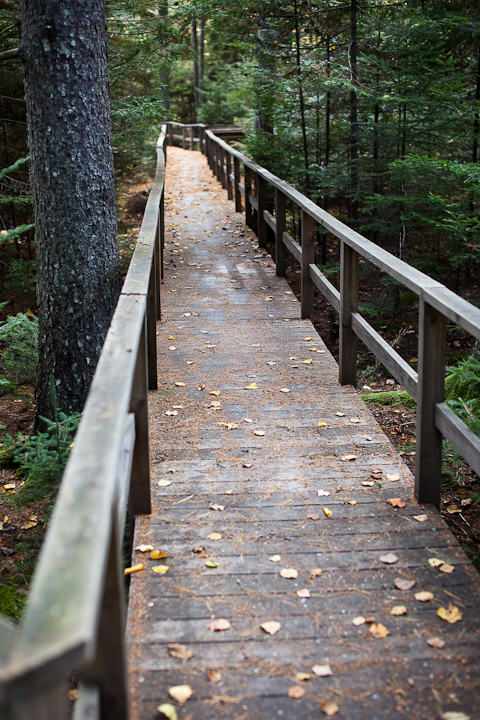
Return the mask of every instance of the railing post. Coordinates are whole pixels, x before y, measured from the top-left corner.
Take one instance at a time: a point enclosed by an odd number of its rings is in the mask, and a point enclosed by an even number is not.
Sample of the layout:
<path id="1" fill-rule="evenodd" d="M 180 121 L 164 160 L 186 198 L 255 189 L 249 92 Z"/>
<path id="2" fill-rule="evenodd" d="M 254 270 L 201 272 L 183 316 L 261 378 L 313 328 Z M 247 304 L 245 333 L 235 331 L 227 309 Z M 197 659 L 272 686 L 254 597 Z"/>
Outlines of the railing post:
<path id="1" fill-rule="evenodd" d="M 244 163 L 244 184 L 245 198 L 244 196 L 245 204 L 245 224 L 251 228 L 253 224 L 253 217 L 252 206 L 250 202 L 250 196 L 252 188 L 252 183 L 253 173 Z"/>
<path id="2" fill-rule="evenodd" d="M 266 249 L 267 243 L 267 223 L 265 222 L 263 213 L 266 208 L 266 182 L 260 174 L 257 174 L 257 201 L 258 205 L 257 228 L 257 234 L 259 242 L 259 246 Z"/>
<path id="3" fill-rule="evenodd" d="M 157 291 L 156 282 L 156 270 L 154 261 L 151 266 L 146 305 L 147 335 L 147 350 L 148 390 L 157 390 L 157 359 L 156 336 L 156 319 L 157 315 L 156 306 Z"/>
<path id="4" fill-rule="evenodd" d="M 415 495 L 418 503 L 432 503 L 438 508 L 440 504 L 440 496 L 442 461 L 442 434 L 435 426 L 435 405 L 444 401 L 445 362 L 446 358 L 447 325 L 445 316 L 420 298 L 419 303 L 418 366 L 418 386 L 416 424 L 415 485 Z"/>
<path id="5" fill-rule="evenodd" d="M 185 149 L 186 149 L 186 129 L 183 125 L 182 130 L 182 148 Z"/>
<path id="6" fill-rule="evenodd" d="M 169 143 L 169 145 L 173 146 L 174 145 L 173 130 L 173 126 L 171 122 L 168 125 Z"/>
<path id="7" fill-rule="evenodd" d="M 315 249 L 314 245 L 315 233 L 315 221 L 309 214 L 302 210 L 301 245 L 302 250 L 301 265 L 301 318 L 304 319 L 308 318 L 313 319 L 314 311 L 314 285 L 310 277 L 309 265 L 315 262 Z"/>
<path id="8" fill-rule="evenodd" d="M 190 150 L 193 151 L 194 149 L 194 127 L 192 124 L 190 127 Z"/>
<path id="9" fill-rule="evenodd" d="M 155 312 L 156 320 L 161 320 L 161 287 L 162 273 L 161 273 L 163 261 L 161 247 L 161 209 L 159 209 L 159 214 L 156 233 L 155 232 L 154 265 L 153 270 L 155 277 Z"/>
<path id="10" fill-rule="evenodd" d="M 134 376 L 130 405 L 130 412 L 135 413 L 135 443 L 132 464 L 129 505 L 129 512 L 131 517 L 141 514 L 150 514 L 151 510 L 150 491 L 150 474 L 149 451 L 148 420 L 147 360 L 145 324 L 142 329 Z"/>
<path id="11" fill-rule="evenodd" d="M 357 337 L 352 328 L 351 321 L 351 314 L 358 311 L 359 264 L 358 253 L 341 240 L 340 298 L 339 380 L 341 385 L 351 384 L 356 388 L 357 364 Z"/>
<path id="12" fill-rule="evenodd" d="M 165 234 L 165 204 L 164 200 L 165 196 L 164 194 L 165 188 L 162 191 L 162 196 L 160 201 L 159 214 L 159 233 L 160 253 L 159 257 L 160 259 L 160 279 L 163 280 L 164 278 L 164 256 Z M 159 300 L 159 308 L 161 308 L 161 285 L 159 284 L 158 292 Z M 157 319 L 161 319 L 161 309 L 157 315 Z"/>
<path id="13" fill-rule="evenodd" d="M 226 153 L 222 146 L 221 150 L 220 159 L 220 176 L 222 187 L 223 189 L 227 189 L 227 174 L 225 164 L 224 162 Z"/>
<path id="14" fill-rule="evenodd" d="M 232 168 L 231 165 L 231 156 L 228 151 L 225 153 L 226 169 L 227 194 L 229 200 L 233 200 L 233 186 L 231 178 L 231 172 Z"/>
<path id="15" fill-rule="evenodd" d="M 286 273 L 286 248 L 283 242 L 283 234 L 286 230 L 286 213 L 287 197 L 276 187 L 275 204 L 276 236 L 275 239 L 275 251 L 276 273 L 277 276 L 285 277 Z"/>
<path id="16" fill-rule="evenodd" d="M 241 182 L 240 165 L 240 160 L 236 157 L 234 157 L 234 187 L 235 207 L 235 211 L 241 213 L 242 211 L 242 205 L 241 192 L 239 188 L 239 183 Z"/>

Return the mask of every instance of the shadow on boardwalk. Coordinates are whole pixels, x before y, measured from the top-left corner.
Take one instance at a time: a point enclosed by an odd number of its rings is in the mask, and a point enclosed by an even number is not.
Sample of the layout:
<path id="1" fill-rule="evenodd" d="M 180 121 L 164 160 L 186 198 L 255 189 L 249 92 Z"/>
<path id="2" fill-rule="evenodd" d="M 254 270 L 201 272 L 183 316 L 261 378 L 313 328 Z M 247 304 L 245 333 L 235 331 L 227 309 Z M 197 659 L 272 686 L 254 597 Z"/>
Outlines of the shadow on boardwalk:
<path id="1" fill-rule="evenodd" d="M 151 436 L 154 513 L 137 521 L 134 545 L 149 544 L 167 554 L 159 561 L 135 551 L 134 562 L 143 561 L 145 569 L 132 576 L 127 633 L 133 720 L 152 720 L 160 703 L 173 702 L 181 719 L 231 718 L 237 720 L 326 717 L 319 708 L 328 700 L 339 706 L 336 717 L 351 720 L 397 718 L 450 720 L 449 712 L 462 712 L 471 719 L 480 718 L 478 576 L 435 509 L 416 505 L 411 475 L 354 390 L 337 384 L 337 366 L 310 322 L 300 320 L 300 308 L 284 279 L 276 278 L 273 262 L 261 252 L 199 153 L 168 147 L 166 277 L 163 295 L 163 319 L 158 328 L 160 390 L 151 394 Z M 188 684 L 194 693 L 182 707 L 169 696 L 169 687 Z M 438 608 L 455 605 L 464 617 L 453 625 L 437 617 Z M 184 644 L 194 655 L 183 661 L 169 644 Z M 213 632 L 209 625 L 215 620 L 228 619 L 229 629 Z M 434 557 L 455 569 L 444 573 L 428 562 Z M 260 625 L 273 621 L 281 627 L 272 637 Z M 434 596 L 425 603 L 414 598 L 422 590 Z M 156 574 L 152 568 L 162 563 L 169 567 L 165 574 Z M 391 614 L 397 605 L 407 608 L 404 615 Z M 319 678 L 311 668 L 324 666 Z"/>

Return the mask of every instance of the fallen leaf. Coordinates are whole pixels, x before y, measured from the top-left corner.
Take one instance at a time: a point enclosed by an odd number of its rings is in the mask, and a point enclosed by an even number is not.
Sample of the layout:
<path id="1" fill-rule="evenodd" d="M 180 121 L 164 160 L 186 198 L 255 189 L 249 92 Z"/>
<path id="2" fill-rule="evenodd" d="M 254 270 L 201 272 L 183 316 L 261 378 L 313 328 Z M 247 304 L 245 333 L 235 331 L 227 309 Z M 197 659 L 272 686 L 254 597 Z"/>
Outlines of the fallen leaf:
<path id="1" fill-rule="evenodd" d="M 185 385 L 185 383 L 181 382 L 175 382 L 175 386 L 180 387 L 184 387 Z"/>
<path id="2" fill-rule="evenodd" d="M 171 352 L 172 351 L 176 350 L 176 346 L 173 346 L 173 345 L 168 348 Z"/>
<path id="3" fill-rule="evenodd" d="M 401 498 L 392 498 L 386 501 L 394 507 L 405 508 L 407 503 Z"/>
<path id="4" fill-rule="evenodd" d="M 444 713 L 443 713 L 441 717 L 442 720 L 470 720 L 470 716 L 468 716 L 464 713 L 462 712 L 452 711 L 448 711 Z"/>
<path id="5" fill-rule="evenodd" d="M 317 422 L 318 427 L 328 427 L 328 426 L 327 422 L 323 421 L 318 421 L 318 424 Z"/>
<path id="6" fill-rule="evenodd" d="M 355 455 L 349 455 L 351 454 L 343 456 L 340 459 L 343 461 L 352 461 L 357 459 L 357 456 Z"/>
<path id="7" fill-rule="evenodd" d="M 218 567 L 218 563 L 212 560 L 207 560 L 205 563 L 206 566 L 210 568 L 216 568 Z"/>
<path id="8" fill-rule="evenodd" d="M 175 337 L 171 335 L 169 336 L 168 337 L 169 340 L 173 340 L 174 338 Z"/>
<path id="9" fill-rule="evenodd" d="M 394 584 L 398 589 L 403 590 L 409 590 L 415 586 L 416 582 L 415 580 L 411 580 L 403 578 L 395 578 L 394 580 Z"/>
<path id="10" fill-rule="evenodd" d="M 427 644 L 435 648 L 440 649 L 444 647 L 446 642 L 437 636 L 431 638 L 427 639 Z"/>
<path id="11" fill-rule="evenodd" d="M 308 360 L 304 360 L 303 363 L 304 364 L 312 364 L 312 359 L 306 359 Z"/>
<path id="12" fill-rule="evenodd" d="M 352 505 L 356 505 L 357 503 L 357 501 L 355 500 L 347 500 L 347 504 Z"/>
<path id="13" fill-rule="evenodd" d="M 161 551 L 157 549 L 154 549 L 150 554 L 150 559 L 155 560 L 159 560 L 164 558 L 167 557 L 167 553 Z"/>
<path id="14" fill-rule="evenodd" d="M 313 579 L 318 576 L 322 574 L 323 571 L 322 568 L 315 568 L 310 570 L 310 579 Z"/>
<path id="15" fill-rule="evenodd" d="M 168 691 L 171 696 L 175 700 L 181 705 L 182 705 L 192 696 L 193 692 L 189 685 L 179 685 L 171 687 Z"/>
<path id="16" fill-rule="evenodd" d="M 303 697 L 305 693 L 304 689 L 298 685 L 294 685 L 288 688 L 288 696 L 292 698 L 299 699 Z"/>
<path id="17" fill-rule="evenodd" d="M 305 589 L 301 589 L 296 591 L 297 596 L 300 598 L 309 598 L 311 597 L 310 590 L 306 588 Z"/>
<path id="18" fill-rule="evenodd" d="M 362 421 L 358 418 L 352 417 L 349 421 L 350 423 L 355 424 L 359 423 Z"/>
<path id="19" fill-rule="evenodd" d="M 273 299 L 272 297 L 268 296 L 266 298 L 265 296 L 265 301 L 272 301 Z"/>
<path id="20" fill-rule="evenodd" d="M 237 429 L 238 427 L 238 425 L 234 423 L 221 423 L 228 429 L 226 430 L 230 430 Z"/>
<path id="21" fill-rule="evenodd" d="M 280 392 L 285 393 L 289 393 L 290 391 L 290 389 L 288 388 L 284 388 L 280 389 Z"/>
<path id="22" fill-rule="evenodd" d="M 221 618 L 217 619 L 210 623 L 209 628 L 209 630 L 213 632 L 218 631 L 224 631 L 230 629 L 231 625 L 229 621 L 225 619 Z"/>
<path id="23" fill-rule="evenodd" d="M 272 635 L 276 634 L 281 628 L 281 623 L 276 621 L 268 621 L 260 625 L 261 629 L 262 629 L 269 634 Z"/>
<path id="24" fill-rule="evenodd" d="M 186 364 L 189 365 L 194 364 L 194 361 L 186 361 Z"/>
<path id="25" fill-rule="evenodd" d="M 194 548 L 193 548 L 192 552 L 196 554 L 205 552 L 205 547 L 203 546 L 199 546 Z"/>
<path id="26" fill-rule="evenodd" d="M 178 411 L 176 410 L 169 410 L 164 413 L 167 416 L 178 416 Z"/>
<path id="27" fill-rule="evenodd" d="M 276 554 L 269 557 L 269 561 L 274 562 L 278 562 L 281 560 L 281 556 L 278 554 Z"/>
<path id="28" fill-rule="evenodd" d="M 243 463 L 243 467 L 245 468 L 249 468 L 252 467 L 252 463 Z"/>
<path id="29" fill-rule="evenodd" d="M 419 522 L 423 522 L 427 521 L 428 517 L 428 515 L 426 514 L 423 514 L 419 515 L 413 516 L 414 519 Z"/>
<path id="30" fill-rule="evenodd" d="M 434 599 L 434 595 L 432 592 L 428 591 L 421 591 L 416 593 L 415 594 L 414 596 L 417 601 L 424 602 L 426 602 L 431 600 Z"/>
<path id="31" fill-rule="evenodd" d="M 285 579 L 296 579 L 298 576 L 298 571 L 292 568 L 283 568 L 280 572 L 280 576 Z"/>
<path id="32" fill-rule="evenodd" d="M 395 482 L 399 481 L 400 477 L 399 475 L 387 474 L 386 476 L 387 480 L 391 482 Z"/>
<path id="33" fill-rule="evenodd" d="M 159 566 L 154 566 L 151 568 L 153 573 L 160 574 L 164 574 L 169 570 L 169 566 L 163 565 L 157 565 Z"/>
<path id="34" fill-rule="evenodd" d="M 170 655 L 175 658 L 185 660 L 190 659 L 194 655 L 193 651 L 184 645 L 176 643 L 172 643 L 167 645 L 168 651 Z"/>
<path id="35" fill-rule="evenodd" d="M 369 629 L 370 634 L 374 637 L 378 639 L 382 639 L 388 636 L 389 632 L 387 628 L 382 624 L 380 623 L 377 624 L 373 623 Z"/>
<path id="36" fill-rule="evenodd" d="M 216 396 L 218 397 L 221 393 L 221 391 L 214 390 L 216 391 L 211 391 L 210 390 L 209 395 Z"/>
<path id="37" fill-rule="evenodd" d="M 310 678 L 311 680 L 311 674 L 303 672 L 296 672 L 295 675 L 295 679 L 298 681 L 308 681 Z"/>
<path id="38" fill-rule="evenodd" d="M 249 423 L 253 423 L 254 421 L 255 420 L 246 417 L 245 419 L 244 417 L 244 422 Z"/>
<path id="39" fill-rule="evenodd" d="M 249 390 L 252 389 L 257 389 L 257 385 L 254 381 L 254 383 L 252 383 L 248 386 L 244 388 Z"/>
<path id="40" fill-rule="evenodd" d="M 321 703 L 320 708 L 324 714 L 325 714 L 329 717 L 332 717 L 337 714 L 339 710 L 339 706 L 335 702 L 330 700 L 327 700 Z"/>
<path id="41" fill-rule="evenodd" d="M 30 529 L 36 526 L 37 526 L 38 523 L 33 521 L 29 521 L 27 522 L 21 526 L 21 529 L 26 530 Z"/>
<path id="42" fill-rule="evenodd" d="M 398 558 L 395 554 L 391 553 L 386 553 L 388 554 L 383 555 L 379 558 L 382 563 L 389 564 L 393 564 L 397 562 Z"/>
<path id="43" fill-rule="evenodd" d="M 254 435 L 262 437 L 265 436 L 265 431 L 257 430 L 258 431 L 254 431 Z"/>
<path id="44" fill-rule="evenodd" d="M 470 498 L 465 499 L 461 500 L 461 504 L 463 507 L 468 506 L 472 504 L 472 499 Z"/>
<path id="45" fill-rule="evenodd" d="M 154 549 L 152 545 L 143 544 L 136 547 L 135 546 L 135 550 L 143 553 L 152 551 Z"/>
<path id="46" fill-rule="evenodd" d="M 329 491 L 321 490 L 317 490 L 317 496 L 320 497 L 326 497 L 330 495 L 330 493 Z"/>
<path id="47" fill-rule="evenodd" d="M 213 541 L 217 541 L 222 539 L 222 535 L 220 533 L 216 532 L 212 532 L 208 537 L 208 539 Z"/>
<path id="48" fill-rule="evenodd" d="M 178 716 L 176 710 L 174 706 L 168 703 L 164 703 L 157 707 L 157 711 L 161 718 L 165 718 L 168 720 L 177 720 Z"/>
<path id="49" fill-rule="evenodd" d="M 339 411 L 335 413 L 337 417 L 338 416 L 341 417 L 345 417 L 345 413 Z"/>
<path id="50" fill-rule="evenodd" d="M 200 391 L 204 389 L 205 389 L 205 385 L 204 383 L 200 383 L 197 387 L 197 390 Z"/>
<path id="51" fill-rule="evenodd" d="M 318 677 L 326 677 L 332 675 L 333 675 L 333 673 L 329 664 L 319 665 L 317 664 L 312 667 L 312 670 L 314 674 Z"/>
<path id="52" fill-rule="evenodd" d="M 448 505 L 446 509 L 449 514 L 453 514 L 460 513 L 462 509 L 455 505 Z"/>
<path id="53" fill-rule="evenodd" d="M 313 521 L 317 521 L 319 520 L 321 516 L 319 514 L 315 513 L 308 513 L 305 518 Z"/>
<path id="54" fill-rule="evenodd" d="M 438 616 L 449 623 L 453 624 L 461 620 L 463 616 L 462 612 L 457 607 L 452 604 L 450 604 L 447 608 L 441 607 L 438 608 L 437 613 Z"/>
<path id="55" fill-rule="evenodd" d="M 402 605 L 398 605 L 391 608 L 390 614 L 391 614 L 395 616 L 401 616 L 406 614 L 407 610 L 406 606 Z"/>
<path id="56" fill-rule="evenodd" d="M 233 494 L 233 490 L 226 490 L 225 493 L 227 495 L 231 495 Z"/>
<path id="57" fill-rule="evenodd" d="M 324 514 L 328 517 L 331 517 L 332 515 L 332 511 L 328 508 L 323 508 L 323 510 Z"/>
<path id="58" fill-rule="evenodd" d="M 444 564 L 443 561 L 437 558 L 430 558 L 428 561 L 431 567 L 434 568 L 439 567 Z"/>
<path id="59" fill-rule="evenodd" d="M 210 507 L 212 510 L 219 511 L 223 511 L 225 508 L 225 506 L 218 504 L 214 503 L 216 504 L 211 504 Z"/>
<path id="60" fill-rule="evenodd" d="M 171 485 L 172 483 L 172 481 L 166 480 L 161 480 L 157 482 L 157 485 L 160 487 L 167 487 Z"/>
<path id="61" fill-rule="evenodd" d="M 455 566 L 445 563 L 439 567 L 439 571 L 444 573 L 448 573 L 449 574 L 453 572 L 455 568 L 453 567 Z"/>
<path id="62" fill-rule="evenodd" d="M 222 679 L 222 675 L 219 671 L 211 670 L 208 673 L 208 678 L 211 683 L 218 683 Z"/>
<path id="63" fill-rule="evenodd" d="M 372 481 L 362 481 L 362 486 L 368 487 L 372 487 L 374 486 L 374 482 Z"/>
<path id="64" fill-rule="evenodd" d="M 365 624 L 366 620 L 367 619 L 363 616 L 355 616 L 357 617 L 353 618 L 352 623 L 355 626 L 359 626 Z"/>
<path id="65" fill-rule="evenodd" d="M 308 336 L 310 337 L 305 337 L 304 340 L 308 342 L 312 340 L 313 338 L 313 336 Z"/>
<path id="66" fill-rule="evenodd" d="M 144 569 L 143 563 L 139 563 L 124 569 L 124 575 L 128 575 L 133 573 L 138 572 Z"/>

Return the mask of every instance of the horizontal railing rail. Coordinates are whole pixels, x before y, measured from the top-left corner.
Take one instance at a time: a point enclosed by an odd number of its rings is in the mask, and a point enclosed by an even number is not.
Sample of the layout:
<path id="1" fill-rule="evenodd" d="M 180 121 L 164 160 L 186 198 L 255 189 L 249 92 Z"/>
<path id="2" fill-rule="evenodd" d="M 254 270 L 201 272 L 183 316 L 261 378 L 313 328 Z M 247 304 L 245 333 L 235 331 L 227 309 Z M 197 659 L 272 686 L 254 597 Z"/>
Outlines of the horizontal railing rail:
<path id="1" fill-rule="evenodd" d="M 74 667 L 81 672 L 82 683 L 74 715 L 75 719 L 128 720 L 128 706 L 124 637 L 125 626 L 124 581 L 121 557 L 127 511 L 132 535 L 135 515 L 150 513 L 150 494 L 147 391 L 157 387 L 156 322 L 161 316 L 160 286 L 164 238 L 164 193 L 166 124 L 157 142 L 157 169 L 137 243 L 95 373 L 62 482 L 52 517 L 36 569 L 23 623 L 16 629 L 5 620 L 0 621 L 0 716 L 12 720 L 62 720 L 67 717 L 66 673 Z"/>
<path id="2" fill-rule="evenodd" d="M 266 248 L 268 228 L 275 234 L 275 252 L 276 274 L 284 277 L 286 273 L 286 251 L 290 252 L 301 265 L 301 318 L 313 318 L 314 290 L 318 289 L 339 313 L 339 382 L 357 386 L 357 338 L 362 341 L 417 403 L 415 493 L 418 501 L 439 506 L 440 498 L 442 439 L 446 437 L 476 473 L 480 475 L 480 440 L 455 414 L 445 403 L 445 370 L 447 319 L 457 324 L 476 338 L 480 340 L 480 310 L 432 278 L 409 265 L 361 235 L 324 210 L 289 184 L 256 163 L 210 131 L 206 129 L 204 150 L 212 171 L 235 203 L 236 211 L 245 213 L 245 224 L 256 231 L 260 247 Z M 417 294 L 419 300 L 418 373 L 383 339 L 358 311 L 359 257 L 370 262 Z M 340 290 L 336 289 L 315 263 L 314 243 L 317 226 L 321 226 L 340 240 Z M 297 242 L 286 230 L 287 200 L 296 205 L 301 215 L 301 243 Z M 273 207 L 267 207 L 267 184 L 276 190 Z"/>

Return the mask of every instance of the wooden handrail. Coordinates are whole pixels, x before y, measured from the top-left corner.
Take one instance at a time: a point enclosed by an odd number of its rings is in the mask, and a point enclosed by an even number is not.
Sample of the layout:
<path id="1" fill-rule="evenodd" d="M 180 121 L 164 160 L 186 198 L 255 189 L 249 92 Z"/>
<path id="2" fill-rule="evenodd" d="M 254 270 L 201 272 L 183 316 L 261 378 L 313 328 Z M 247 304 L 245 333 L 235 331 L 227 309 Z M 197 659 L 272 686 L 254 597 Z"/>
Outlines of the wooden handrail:
<path id="1" fill-rule="evenodd" d="M 339 379 L 342 384 L 356 385 L 357 359 L 356 338 L 361 340 L 417 402 L 415 493 L 418 501 L 439 506 L 440 496 L 442 437 L 446 436 L 472 468 L 480 475 L 480 441 L 444 403 L 446 328 L 447 318 L 480 340 L 480 310 L 437 281 L 384 250 L 325 211 L 289 184 L 256 163 L 207 129 L 203 148 L 213 172 L 235 201 L 237 211 L 242 212 L 242 196 L 246 226 L 255 227 L 260 247 L 266 247 L 267 226 L 275 233 L 276 274 L 283 277 L 286 272 L 285 251 L 292 253 L 301 266 L 301 315 L 303 319 L 313 317 L 313 288 L 317 287 L 340 315 L 340 336 Z M 363 257 L 419 295 L 418 373 L 382 338 L 358 311 L 359 257 Z M 341 241 L 340 292 L 333 286 L 313 261 L 312 248 L 314 224 L 320 225 Z M 286 200 L 294 204 L 302 214 L 302 236 L 300 244 L 285 230 Z M 265 186 L 267 182 L 275 189 L 275 215 L 265 207 Z M 240 165 L 245 181 L 241 182 Z M 233 159 L 234 175 L 230 171 Z M 252 195 L 252 183 L 257 193 Z"/>
<path id="2" fill-rule="evenodd" d="M 160 286 L 164 233 L 163 219 L 166 130 L 164 125 L 157 143 L 157 164 L 155 180 L 149 196 L 138 240 L 94 376 L 35 573 L 23 625 L 13 633 L 6 622 L 0 622 L 0 688 L 0 713 L 1 717 L 31 719 L 42 717 L 60 720 L 66 716 L 65 673 L 74 666 L 81 669 L 87 700 L 78 702 L 75 719 L 86 717 L 94 697 L 101 720 L 128 720 L 128 711 L 124 643 L 124 582 L 121 557 L 127 500 L 130 523 L 136 515 L 150 512 L 150 492 L 147 411 L 148 389 L 157 385 L 156 348 L 156 321 L 160 316 Z"/>

